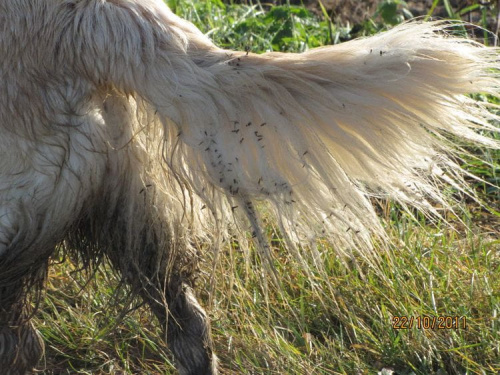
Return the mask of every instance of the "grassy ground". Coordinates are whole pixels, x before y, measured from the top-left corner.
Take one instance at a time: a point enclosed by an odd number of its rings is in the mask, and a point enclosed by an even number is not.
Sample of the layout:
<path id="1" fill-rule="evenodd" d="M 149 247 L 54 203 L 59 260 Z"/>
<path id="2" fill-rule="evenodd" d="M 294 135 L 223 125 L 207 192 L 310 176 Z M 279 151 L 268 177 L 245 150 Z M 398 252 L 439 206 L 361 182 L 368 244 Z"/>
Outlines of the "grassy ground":
<path id="1" fill-rule="evenodd" d="M 466 206 L 461 218 L 450 218 L 458 223 L 454 231 L 441 223 L 413 222 L 393 204 L 380 202 L 380 211 L 394 244 L 391 253 L 381 254 L 379 271 L 357 258 L 347 265 L 335 256 L 334 245 L 324 244 L 323 255 L 327 276 L 318 274 L 307 277 L 293 259 L 279 248 L 275 248 L 276 264 L 282 278 L 283 289 L 279 291 L 267 286 L 256 258 L 249 266 L 238 251 L 226 251 L 218 266 L 216 289 L 210 302 L 206 291 L 200 296 L 211 317 L 216 348 L 223 374 L 387 374 L 394 370 L 399 374 L 491 374 L 500 373 L 500 263 L 499 216 L 473 205 Z M 168 352 L 152 317 L 146 308 L 140 307 L 117 321 L 122 311 L 116 302 L 127 298 L 116 291 L 116 277 L 103 265 L 90 282 L 76 270 L 77 266 L 65 261 L 52 267 L 44 303 L 34 321 L 46 341 L 46 357 L 40 372 L 46 374 L 167 374 L 174 372 Z M 182 17 L 192 20 L 221 46 L 258 51 L 271 50 L 300 51 L 312 46 L 338 42 L 362 35 L 368 35 L 400 21 L 408 16 L 401 1 L 382 1 L 373 20 L 352 27 L 336 26 L 327 17 L 317 18 L 304 8 L 283 6 L 265 10 L 257 0 L 254 6 L 225 4 L 218 0 L 205 1 L 169 0 L 169 4 Z M 488 152 L 482 156 L 493 163 L 493 167 L 472 161 L 465 166 L 498 187 L 500 179 L 500 153 Z M 478 191 L 492 209 L 500 207 L 500 192 L 495 186 L 477 185 Z M 484 22 L 496 10 L 478 5 L 476 11 L 485 13 Z M 199 291 L 209 283 L 208 270 L 200 276 Z M 472 227 L 470 232 L 457 219 Z"/>

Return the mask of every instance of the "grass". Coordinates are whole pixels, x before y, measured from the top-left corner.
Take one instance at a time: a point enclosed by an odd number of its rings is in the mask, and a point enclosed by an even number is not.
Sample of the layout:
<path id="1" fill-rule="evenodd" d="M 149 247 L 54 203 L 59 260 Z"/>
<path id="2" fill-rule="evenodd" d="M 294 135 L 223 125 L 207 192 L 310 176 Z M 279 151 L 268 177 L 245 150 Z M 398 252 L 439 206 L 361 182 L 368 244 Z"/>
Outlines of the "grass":
<path id="1" fill-rule="evenodd" d="M 318 273 L 308 278 L 293 258 L 279 248 L 275 249 L 276 264 L 283 286 L 279 291 L 267 285 L 266 279 L 262 278 L 257 256 L 249 266 L 238 251 L 225 249 L 218 265 L 216 288 L 211 305 L 203 286 L 209 283 L 207 272 L 202 272 L 199 282 L 200 297 L 211 316 L 216 349 L 223 374 L 387 374 L 393 369 L 399 374 L 491 374 L 500 373 L 500 218 L 476 205 L 466 207 L 461 220 L 473 229 L 467 230 L 459 223 L 454 230 L 443 224 L 411 220 L 392 203 L 381 203 L 380 212 L 394 245 L 390 253 L 381 253 L 379 270 L 357 258 L 348 264 L 335 257 L 334 245 L 323 244 L 322 254 L 327 276 Z M 46 342 L 46 357 L 41 374 L 171 374 L 174 370 L 160 331 L 148 310 L 140 306 L 120 319 L 123 301 L 131 308 L 141 301 L 129 301 L 125 292 L 117 288 L 117 279 L 104 264 L 90 281 L 70 261 L 56 263 L 51 269 L 46 296 L 35 321 Z M 334 25 L 326 17 L 317 17 L 303 7 L 282 6 L 269 9 L 256 0 L 253 5 L 224 4 L 218 0 L 203 1 L 169 0 L 169 4 L 179 15 L 192 21 L 222 46 L 237 49 L 295 51 L 373 33 L 406 18 L 403 1 L 383 1 L 375 19 L 351 28 Z M 493 184 L 476 186 L 489 207 L 498 210 L 500 199 L 499 189 L 500 153 L 478 150 L 493 166 L 471 160 L 464 166 Z M 401 322 L 398 317 L 414 318 L 411 329 L 395 329 Z M 443 323 L 459 323 L 451 327 L 432 327 L 434 317 L 443 317 Z M 494 14 L 495 10 L 484 7 L 479 11 Z M 450 7 L 451 17 L 459 14 Z M 425 327 L 417 327 L 418 318 Z"/>

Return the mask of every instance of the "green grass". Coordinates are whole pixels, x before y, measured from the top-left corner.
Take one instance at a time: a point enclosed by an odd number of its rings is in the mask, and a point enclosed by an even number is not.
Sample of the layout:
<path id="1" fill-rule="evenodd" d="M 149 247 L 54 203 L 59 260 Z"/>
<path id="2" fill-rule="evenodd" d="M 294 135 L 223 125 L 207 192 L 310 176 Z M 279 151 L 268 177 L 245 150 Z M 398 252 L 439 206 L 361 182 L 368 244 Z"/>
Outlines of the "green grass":
<path id="1" fill-rule="evenodd" d="M 239 251 L 226 249 L 218 264 L 216 288 L 211 305 L 206 291 L 208 268 L 199 281 L 200 296 L 211 317 L 216 348 L 223 374 L 372 374 L 391 368 L 402 374 L 491 374 L 500 372 L 500 218 L 478 206 L 468 206 L 461 219 L 473 229 L 465 230 L 460 223 L 454 230 L 444 225 L 412 221 L 393 204 L 386 203 L 379 209 L 394 245 L 390 253 L 381 253 L 379 270 L 357 258 L 346 264 L 335 256 L 334 245 L 323 244 L 323 257 L 327 276 L 318 273 L 308 278 L 294 259 L 281 249 L 275 249 L 276 263 L 282 282 L 282 290 L 270 287 L 262 277 L 257 257 L 249 266 Z M 91 281 L 66 261 L 51 268 L 47 294 L 35 321 L 46 342 L 46 362 L 42 364 L 42 374 L 169 374 L 174 372 L 162 335 L 149 311 L 142 306 L 120 319 L 123 303 L 131 308 L 140 301 L 128 301 L 126 294 L 116 291 L 117 280 L 106 266 L 102 266 Z M 253 6 L 225 5 L 217 0 L 205 1 L 169 0 L 170 4 L 180 16 L 192 20 L 221 46 L 237 49 L 295 51 L 370 34 L 404 19 L 401 1 L 384 1 L 373 21 L 351 28 L 335 26 L 327 19 L 318 18 L 302 7 L 284 6 L 267 10 L 256 0 Z M 460 324 L 466 323 L 466 328 L 430 328 L 393 329 L 394 317 L 460 317 Z M 494 167 L 470 160 L 466 167 L 494 185 L 499 185 L 500 153 L 478 150 Z M 498 187 L 477 184 L 478 190 L 487 204 L 498 211 L 500 199 Z M 493 14 L 495 10 L 484 7 L 483 11 Z"/>

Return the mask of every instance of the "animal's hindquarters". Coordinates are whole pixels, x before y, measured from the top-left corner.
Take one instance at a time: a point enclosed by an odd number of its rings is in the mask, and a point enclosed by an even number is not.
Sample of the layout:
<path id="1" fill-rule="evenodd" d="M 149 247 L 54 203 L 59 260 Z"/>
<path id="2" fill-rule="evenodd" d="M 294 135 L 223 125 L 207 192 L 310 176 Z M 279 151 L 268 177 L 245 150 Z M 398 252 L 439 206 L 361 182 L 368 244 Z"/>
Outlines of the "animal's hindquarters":
<path id="1" fill-rule="evenodd" d="M 165 168 L 162 153 L 163 132 L 153 115 L 146 120 L 151 109 L 144 103 L 112 89 L 104 94 L 100 111 L 108 133 L 107 169 L 108 173 L 103 180 L 100 194 L 94 198 L 88 210 L 71 230 L 67 237 L 69 251 L 78 253 L 84 261 L 96 256 L 107 258 L 132 292 L 132 296 L 139 296 L 147 303 L 165 331 L 166 340 L 181 374 L 216 374 L 216 358 L 212 351 L 209 320 L 205 312 L 196 300 L 192 291 L 198 256 L 195 250 L 185 240 L 190 231 L 182 202 L 172 198 L 172 191 L 181 187 Z"/>

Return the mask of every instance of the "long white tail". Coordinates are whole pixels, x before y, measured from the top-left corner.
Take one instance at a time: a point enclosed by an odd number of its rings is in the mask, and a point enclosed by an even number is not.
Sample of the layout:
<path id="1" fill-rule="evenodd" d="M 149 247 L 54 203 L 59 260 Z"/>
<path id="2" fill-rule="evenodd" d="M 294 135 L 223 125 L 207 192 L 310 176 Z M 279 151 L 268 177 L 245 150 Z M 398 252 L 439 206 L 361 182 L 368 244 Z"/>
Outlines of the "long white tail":
<path id="1" fill-rule="evenodd" d="M 101 12 L 92 11 L 92 20 L 82 17 L 81 29 L 90 31 L 79 49 L 90 57 L 100 53 L 98 64 L 94 58 L 80 62 L 87 72 L 147 101 L 161 120 L 164 129 L 166 160 L 172 172 L 212 210 L 219 224 L 241 213 L 248 218 L 262 246 L 266 246 L 258 212 L 263 210 L 274 215 L 291 241 L 311 240 L 320 235 L 347 246 L 369 247 L 370 234 L 384 235 L 369 198 L 373 196 L 389 197 L 432 214 L 434 201 L 448 208 L 450 200 L 441 191 L 443 181 L 465 192 L 464 173 L 456 161 L 456 143 L 466 140 L 480 146 L 500 147 L 497 142 L 480 134 L 485 130 L 499 131 L 491 124 L 499 118 L 484 104 L 471 99 L 467 94 L 479 92 L 498 95 L 498 50 L 449 35 L 453 24 L 415 22 L 404 24 L 380 35 L 296 54 L 269 53 L 260 55 L 218 49 L 189 23 L 176 17 L 159 2 L 147 1 L 141 3 L 131 2 L 117 10 L 109 6 Z M 192 208 L 196 216 L 201 208 L 195 204 Z M 100 27 L 85 26 L 86 21 Z"/>

